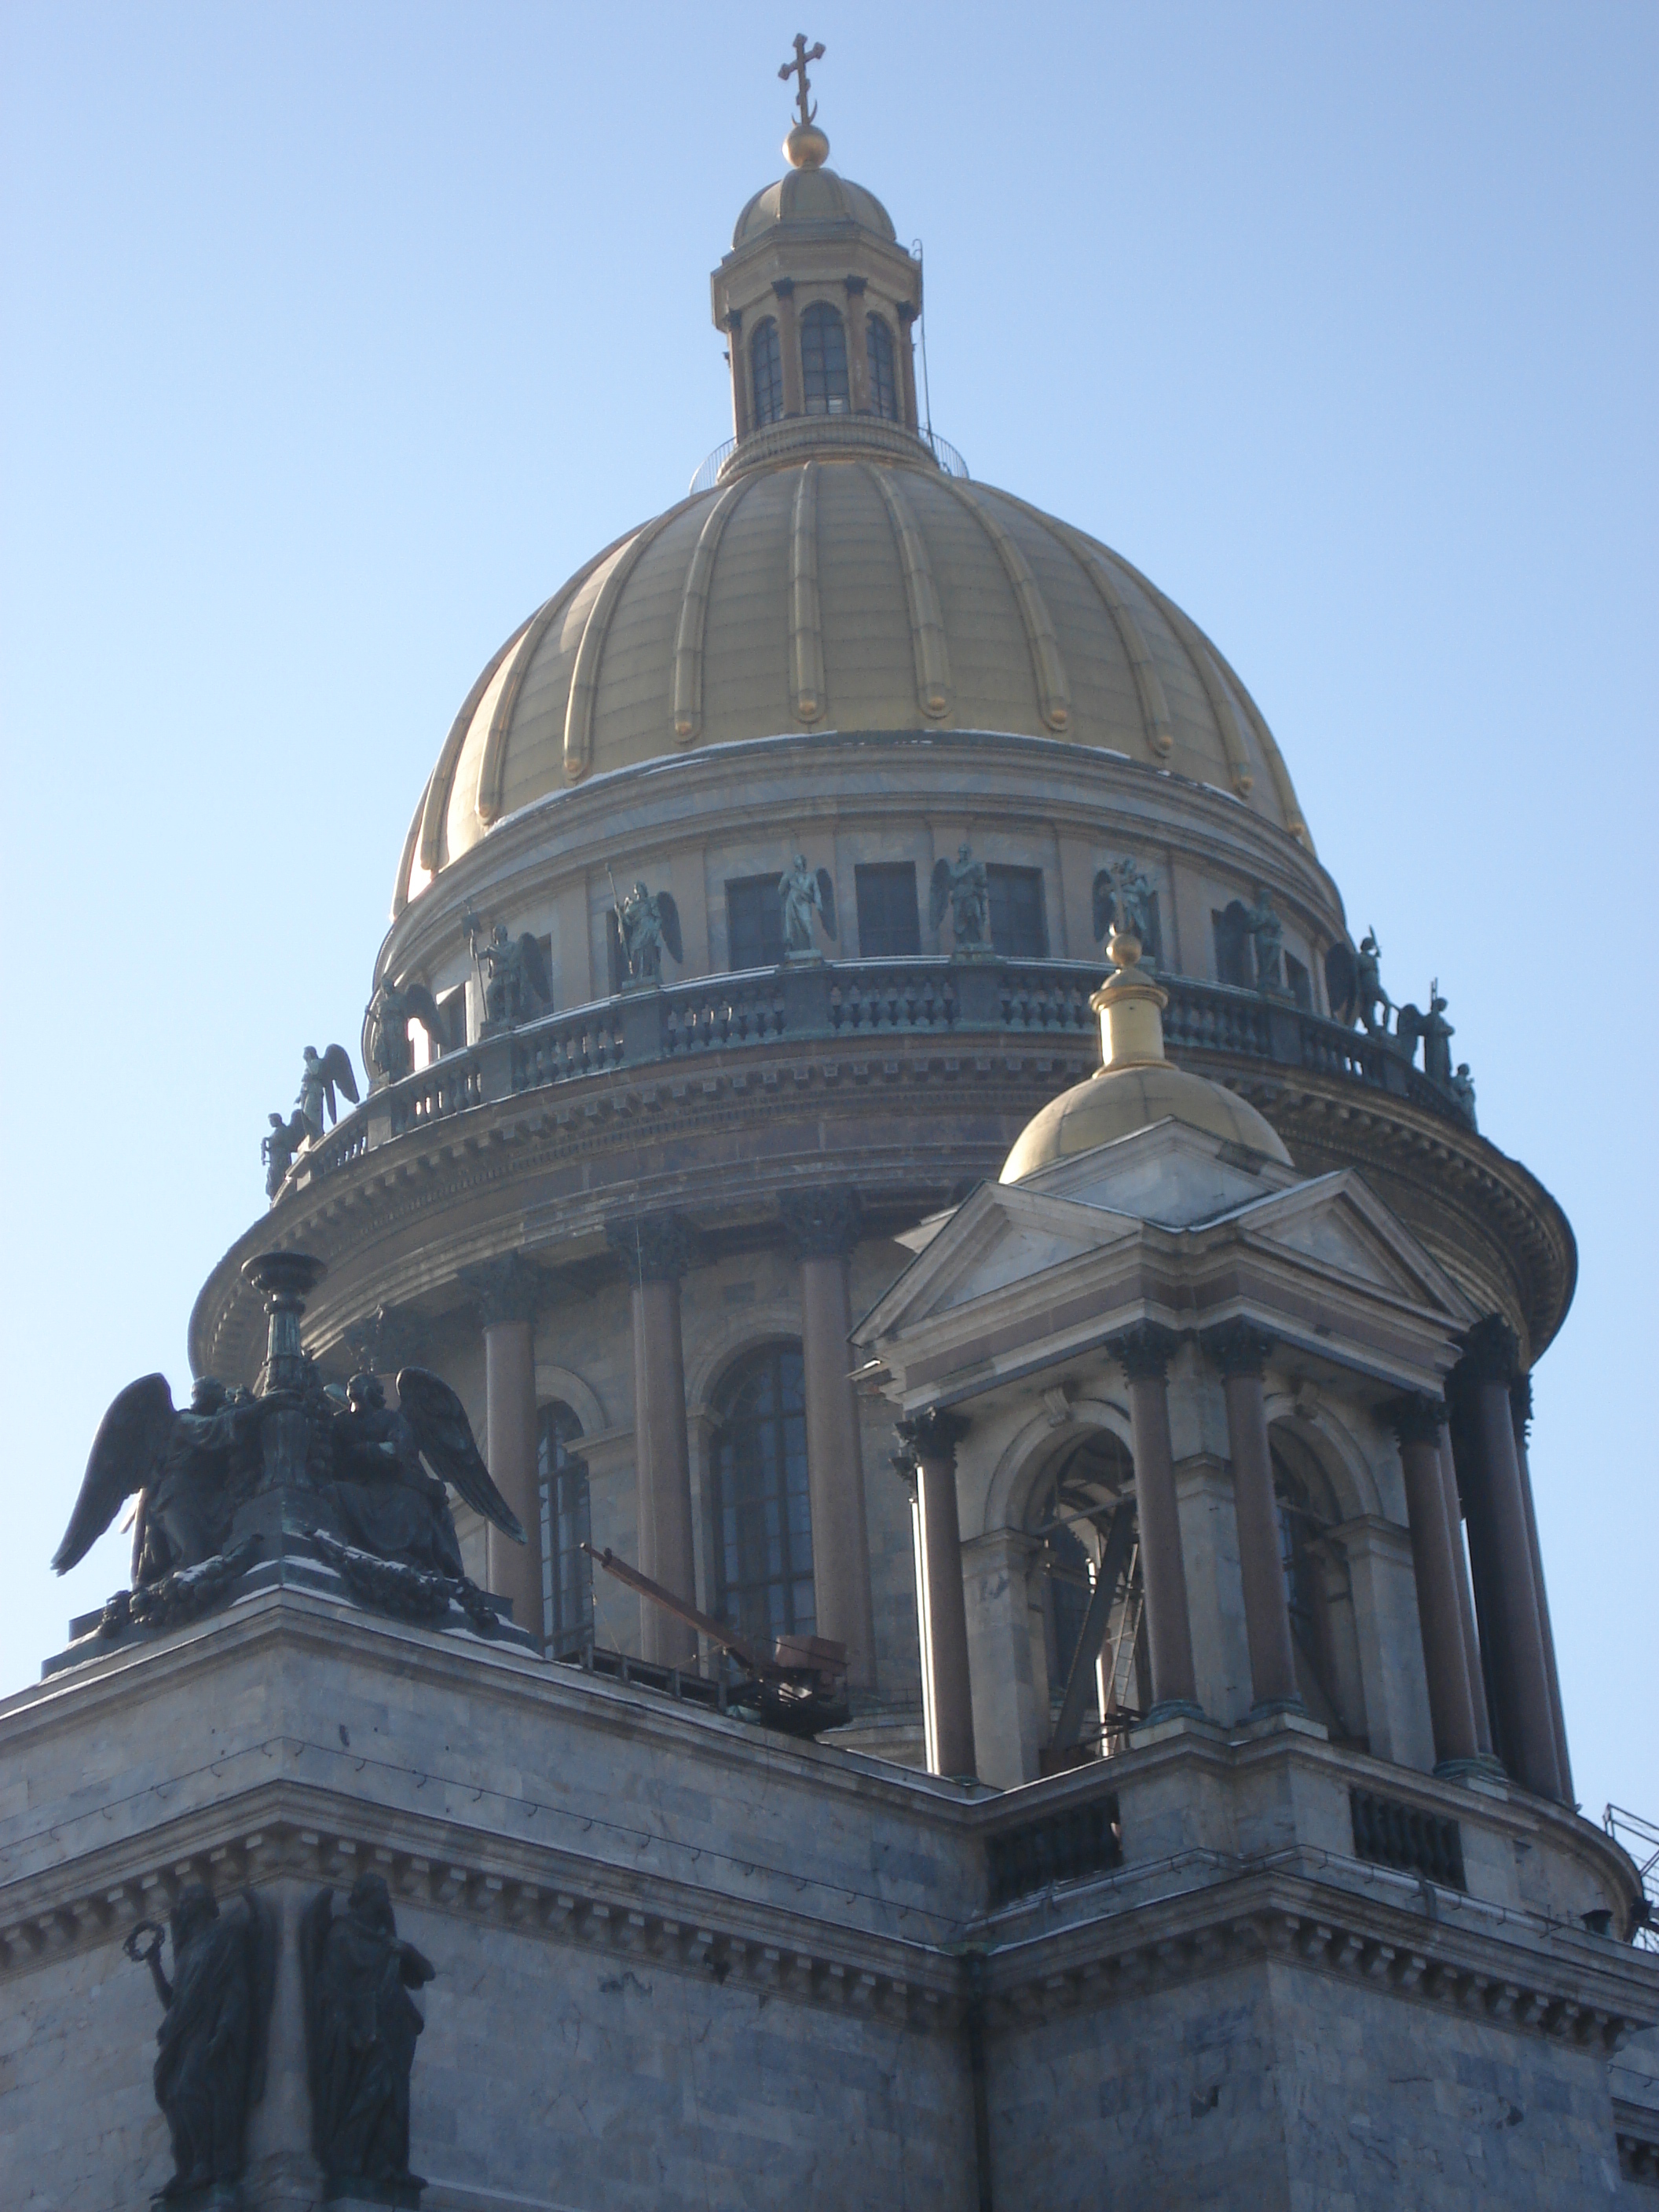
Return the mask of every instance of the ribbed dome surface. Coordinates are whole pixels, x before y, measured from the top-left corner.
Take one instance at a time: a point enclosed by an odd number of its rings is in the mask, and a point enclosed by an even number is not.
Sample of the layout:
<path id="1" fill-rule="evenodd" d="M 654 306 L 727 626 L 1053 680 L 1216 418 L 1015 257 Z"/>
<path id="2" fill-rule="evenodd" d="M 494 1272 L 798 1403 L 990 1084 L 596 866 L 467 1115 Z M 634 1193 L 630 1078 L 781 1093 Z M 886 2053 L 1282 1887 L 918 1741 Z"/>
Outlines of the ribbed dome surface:
<path id="1" fill-rule="evenodd" d="M 1299 805 L 1266 722 L 1221 656 L 1186 617 L 1127 562 L 1087 536 L 1004 492 L 947 477 L 926 454 L 912 463 L 878 448 L 859 453 L 855 423 L 830 419 L 817 457 L 750 468 L 675 507 L 596 556 L 517 631 L 483 672 L 453 724 L 414 824 L 398 886 L 398 904 L 508 814 L 584 778 L 700 745 L 811 732 L 935 729 L 1030 734 L 1110 750 L 1222 789 L 1309 844 Z"/>
<path id="2" fill-rule="evenodd" d="M 1010 1152 L 999 1179 L 1003 1183 L 1017 1183 L 1058 1160 L 1094 1150 L 1169 1118 L 1290 1165 L 1290 1157 L 1276 1132 L 1256 1109 L 1231 1091 L 1167 1062 L 1106 1068 L 1054 1099 L 1030 1122 Z"/>
<path id="3" fill-rule="evenodd" d="M 779 224 L 855 222 L 889 241 L 896 241 L 896 230 L 887 210 L 872 192 L 825 168 L 795 168 L 751 198 L 739 215 L 732 236 L 733 250 L 747 246 Z"/>

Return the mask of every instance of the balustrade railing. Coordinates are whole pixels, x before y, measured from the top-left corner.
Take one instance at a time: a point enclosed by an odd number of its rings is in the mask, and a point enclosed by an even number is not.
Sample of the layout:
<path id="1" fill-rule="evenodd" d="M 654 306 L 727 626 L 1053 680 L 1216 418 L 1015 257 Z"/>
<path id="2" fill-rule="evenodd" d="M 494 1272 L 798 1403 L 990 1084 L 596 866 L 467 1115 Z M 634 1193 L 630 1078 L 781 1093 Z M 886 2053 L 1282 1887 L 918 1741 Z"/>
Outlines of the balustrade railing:
<path id="1" fill-rule="evenodd" d="M 629 991 L 486 1038 L 376 1092 L 295 1164 L 295 1176 L 331 1175 L 378 1145 L 508 1095 L 527 1093 L 623 1068 L 672 1066 L 784 1041 L 848 1045 L 879 1037 L 994 1036 L 1092 1048 L 1096 1020 L 1088 1003 L 1102 976 L 1096 963 L 933 957 L 885 960 L 791 963 L 781 967 Z M 1466 1121 L 1457 1099 L 1383 1039 L 1254 992 L 1170 975 L 1158 976 L 1170 998 L 1163 1022 L 1170 1051 L 1294 1067 L 1394 1095 L 1456 1122 Z"/>

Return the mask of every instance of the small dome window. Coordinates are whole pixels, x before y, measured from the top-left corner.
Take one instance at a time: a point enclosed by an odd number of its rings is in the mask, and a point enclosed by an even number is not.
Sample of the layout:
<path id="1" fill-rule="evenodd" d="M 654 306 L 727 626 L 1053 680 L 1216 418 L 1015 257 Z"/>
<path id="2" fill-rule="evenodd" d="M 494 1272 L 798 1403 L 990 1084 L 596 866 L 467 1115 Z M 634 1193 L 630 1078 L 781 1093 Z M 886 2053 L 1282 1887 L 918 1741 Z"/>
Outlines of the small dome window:
<path id="1" fill-rule="evenodd" d="M 769 318 L 757 325 L 750 343 L 755 427 L 762 427 L 781 419 L 784 412 L 781 351 L 776 321 Z"/>
<path id="2" fill-rule="evenodd" d="M 816 302 L 805 310 L 800 326 L 805 409 L 808 415 L 842 414 L 849 410 L 849 391 L 845 326 L 836 309 L 824 302 Z"/>
<path id="3" fill-rule="evenodd" d="M 872 410 L 880 418 L 890 421 L 899 420 L 894 342 L 890 327 L 882 317 L 872 313 L 867 319 L 867 354 Z"/>

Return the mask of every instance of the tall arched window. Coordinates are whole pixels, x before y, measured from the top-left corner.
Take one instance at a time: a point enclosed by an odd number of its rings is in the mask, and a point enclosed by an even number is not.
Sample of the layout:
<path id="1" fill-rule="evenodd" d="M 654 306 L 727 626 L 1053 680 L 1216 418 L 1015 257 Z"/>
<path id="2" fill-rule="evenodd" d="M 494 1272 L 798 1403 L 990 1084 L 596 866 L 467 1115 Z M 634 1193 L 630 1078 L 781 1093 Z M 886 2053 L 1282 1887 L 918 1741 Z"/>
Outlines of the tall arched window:
<path id="1" fill-rule="evenodd" d="M 723 1379 L 715 1397 L 716 1426 L 711 1458 L 714 1613 L 750 1639 L 763 1642 L 781 1634 L 811 1634 L 815 1629 L 811 1520 L 808 1495 L 802 1352 L 797 1343 L 779 1343 L 761 1347 L 736 1364 Z"/>
<path id="2" fill-rule="evenodd" d="M 1343 1547 L 1327 1535 L 1342 1519 L 1331 1485 L 1314 1453 L 1288 1424 L 1274 1423 L 1270 1432 L 1272 1466 L 1298 1687 L 1310 1714 L 1326 1726 L 1334 1740 L 1364 1746 L 1366 1724 L 1351 1579 Z"/>
<path id="3" fill-rule="evenodd" d="M 1096 1577 L 1104 1558 L 1113 1564 L 1115 1583 L 1100 1645 L 1085 1655 L 1085 1740 L 1102 1742 L 1102 1748 L 1121 1747 L 1127 1721 L 1147 1704 L 1142 1620 L 1144 1607 L 1137 1553 L 1126 1525 L 1121 1543 L 1113 1543 L 1121 1514 L 1133 1522 L 1133 1462 L 1126 1445 L 1106 1431 L 1088 1433 L 1069 1453 L 1054 1474 L 1034 1489 L 1025 1517 L 1025 1532 L 1042 1540 L 1035 1564 L 1039 1572 L 1050 1729 L 1060 1712 L 1066 1686 L 1078 1657 Z"/>
<path id="4" fill-rule="evenodd" d="M 589 1481 L 586 1462 L 573 1449 L 582 1434 L 580 1422 L 568 1404 L 556 1400 L 540 1407 L 538 1416 L 538 1467 L 540 1507 L 544 1640 L 550 1655 L 558 1657 L 577 1648 L 592 1629 L 592 1563 L 580 1547 L 590 1538 Z"/>
<path id="5" fill-rule="evenodd" d="M 896 360 L 892 331 L 884 319 L 872 313 L 867 319 L 867 353 L 871 401 L 874 414 L 890 422 L 899 420 Z"/>
<path id="6" fill-rule="evenodd" d="M 842 318 L 834 307 L 820 301 L 806 307 L 800 322 L 804 402 L 807 414 L 836 414 L 847 412 L 850 402 L 845 328 Z"/>
<path id="7" fill-rule="evenodd" d="M 782 418 L 783 399 L 781 354 L 777 324 L 769 317 L 757 326 L 750 341 L 754 421 L 757 428 Z"/>

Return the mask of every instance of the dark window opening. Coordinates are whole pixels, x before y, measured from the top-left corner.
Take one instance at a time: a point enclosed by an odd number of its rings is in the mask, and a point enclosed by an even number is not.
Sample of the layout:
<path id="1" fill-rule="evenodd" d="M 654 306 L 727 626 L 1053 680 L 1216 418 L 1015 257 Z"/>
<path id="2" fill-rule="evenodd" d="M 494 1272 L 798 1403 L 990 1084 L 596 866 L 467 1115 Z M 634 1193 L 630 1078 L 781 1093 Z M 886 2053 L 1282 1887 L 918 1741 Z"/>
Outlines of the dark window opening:
<path id="1" fill-rule="evenodd" d="M 1241 988 L 1253 988 L 1255 979 L 1252 971 L 1251 946 L 1247 927 L 1247 908 L 1236 899 L 1224 910 L 1211 910 L 1217 975 L 1218 981 Z"/>
<path id="2" fill-rule="evenodd" d="M 714 1613 L 747 1638 L 764 1644 L 781 1634 L 813 1634 L 816 1622 L 807 1474 L 803 1359 L 799 1344 L 767 1345 L 738 1362 L 726 1376 L 716 1395 L 716 1426 L 711 1458 Z"/>
<path id="3" fill-rule="evenodd" d="M 988 868 L 991 941 L 994 951 L 1008 957 L 1047 957 L 1048 948 L 1045 919 L 1042 871 L 993 865 Z"/>
<path id="4" fill-rule="evenodd" d="M 872 314 L 867 320 L 867 354 L 871 403 L 873 412 L 883 420 L 898 421 L 899 412 L 894 343 L 890 328 L 883 318 Z"/>
<path id="5" fill-rule="evenodd" d="M 783 414 L 783 394 L 781 351 L 776 322 L 769 318 L 758 325 L 750 342 L 754 424 L 757 428 L 781 419 Z"/>
<path id="6" fill-rule="evenodd" d="M 580 1547 L 590 1540 L 591 1526 L 588 1468 L 572 1449 L 582 1434 L 580 1422 L 568 1404 L 556 1400 L 541 1407 L 538 1418 L 538 1468 L 540 1508 L 544 1641 L 549 1654 L 557 1657 L 578 1648 L 592 1629 L 592 1563 Z"/>
<path id="7" fill-rule="evenodd" d="M 730 880 L 725 885 L 730 966 L 733 971 L 778 964 L 784 959 L 785 947 L 778 874 Z"/>
<path id="8" fill-rule="evenodd" d="M 845 326 L 837 311 L 822 301 L 807 307 L 800 324 L 804 405 L 809 416 L 848 412 L 849 399 Z"/>
<path id="9" fill-rule="evenodd" d="M 854 870 L 860 951 L 863 957 L 915 957 L 921 953 L 919 913 L 915 866 L 911 863 L 860 865 Z"/>
<path id="10" fill-rule="evenodd" d="M 1292 955 L 1285 952 L 1283 963 L 1286 984 L 1297 1006 L 1311 1012 L 1313 1006 L 1310 975 L 1307 967 Z"/>

